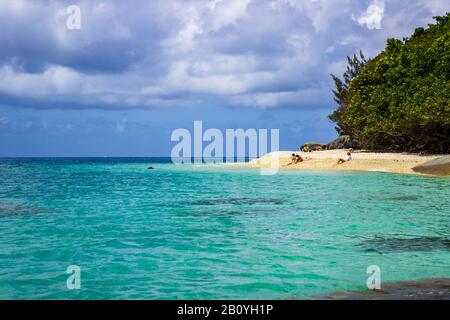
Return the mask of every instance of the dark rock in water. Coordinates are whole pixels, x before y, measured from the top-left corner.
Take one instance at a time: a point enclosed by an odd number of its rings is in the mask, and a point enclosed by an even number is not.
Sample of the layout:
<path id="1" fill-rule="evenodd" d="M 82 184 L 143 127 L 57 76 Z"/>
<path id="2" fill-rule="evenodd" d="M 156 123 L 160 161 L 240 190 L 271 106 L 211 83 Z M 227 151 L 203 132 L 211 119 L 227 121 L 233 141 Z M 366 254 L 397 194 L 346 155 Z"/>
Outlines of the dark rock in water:
<path id="1" fill-rule="evenodd" d="M 335 300 L 450 300 L 450 278 L 443 278 L 441 279 L 429 279 L 413 281 L 394 282 L 385 284 L 381 283 L 381 289 L 379 290 L 342 291 L 335 292 L 324 298 L 326 299 Z"/>
<path id="2" fill-rule="evenodd" d="M 388 238 L 376 237 L 376 238 L 364 241 L 360 245 L 368 252 L 376 252 L 380 253 L 389 252 L 420 251 L 447 250 L 450 248 L 450 238 L 432 237 L 402 238 Z"/>
<path id="3" fill-rule="evenodd" d="M 249 208 L 247 210 L 243 209 L 235 210 L 227 210 L 221 209 L 215 210 L 215 207 L 211 208 L 203 209 L 203 210 L 198 208 L 188 213 L 183 213 L 182 216 L 203 217 L 232 217 L 240 216 L 259 215 L 257 216 L 266 215 L 272 215 L 274 210 L 261 210 L 259 209 L 256 211 Z"/>
<path id="4" fill-rule="evenodd" d="M 151 166 L 146 169 L 150 170 L 153 170 L 155 168 Z"/>
<path id="5" fill-rule="evenodd" d="M 385 198 L 382 200 L 386 200 L 401 201 L 415 201 L 419 199 L 419 197 L 415 196 L 399 196 L 395 197 L 391 197 Z"/>
<path id="6" fill-rule="evenodd" d="M 446 155 L 448 156 L 443 156 L 433 160 L 428 161 L 420 165 L 413 168 L 412 169 L 416 172 L 425 174 L 442 175 L 450 175 L 450 155 Z"/>
<path id="7" fill-rule="evenodd" d="M 327 144 L 327 148 L 330 149 L 341 149 L 358 148 L 359 144 L 356 139 L 353 138 L 347 135 L 344 135 L 339 137 L 331 142 Z"/>
<path id="8" fill-rule="evenodd" d="M 222 204 L 245 205 L 249 205 L 261 203 L 280 204 L 282 204 L 284 201 L 280 199 L 260 198 L 227 198 L 223 199 L 219 199 L 203 200 L 192 202 L 191 205 L 202 206 L 218 205 Z"/>
<path id="9" fill-rule="evenodd" d="M 50 209 L 42 208 L 38 207 L 26 206 L 11 204 L 0 204 L 0 217 L 3 216 L 25 215 L 30 214 L 51 213 L 55 213 L 56 211 Z"/>

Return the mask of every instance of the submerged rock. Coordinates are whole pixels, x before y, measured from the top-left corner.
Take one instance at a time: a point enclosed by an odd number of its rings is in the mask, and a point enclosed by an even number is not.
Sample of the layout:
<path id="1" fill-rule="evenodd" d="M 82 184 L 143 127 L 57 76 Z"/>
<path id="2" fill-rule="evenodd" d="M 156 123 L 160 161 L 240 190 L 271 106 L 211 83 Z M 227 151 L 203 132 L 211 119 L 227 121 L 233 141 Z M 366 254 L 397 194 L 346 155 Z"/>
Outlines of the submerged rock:
<path id="1" fill-rule="evenodd" d="M 275 204 L 277 205 L 285 203 L 282 199 L 260 198 L 249 198 L 243 197 L 241 198 L 227 198 L 217 199 L 201 200 L 190 203 L 191 205 L 198 206 L 203 206 L 220 205 L 225 204 L 238 205 L 242 205 L 265 204 Z"/>
<path id="2" fill-rule="evenodd" d="M 427 279 L 414 281 L 392 282 L 394 283 L 381 284 L 381 289 L 379 290 L 342 291 L 337 291 L 324 298 L 334 300 L 450 300 L 450 278 L 441 278 L 439 279 Z"/>
<path id="3" fill-rule="evenodd" d="M 403 196 L 397 196 L 384 198 L 383 200 L 401 201 L 415 201 L 419 199 L 419 197 L 417 196 L 412 196 L 407 195 Z"/>
<path id="4" fill-rule="evenodd" d="M 413 168 L 412 169 L 416 172 L 425 174 L 442 175 L 446 175 L 446 176 L 450 175 L 450 155 L 446 155 L 448 156 L 443 156 L 426 162 L 420 165 Z"/>
<path id="5" fill-rule="evenodd" d="M 374 239 L 366 240 L 361 243 L 360 246 L 369 252 L 377 252 L 381 253 L 390 252 L 424 251 L 443 250 L 448 250 L 450 247 L 450 239 L 443 237 L 427 237 L 405 238 L 393 238 L 375 237 Z"/>
<path id="6" fill-rule="evenodd" d="M 56 211 L 50 209 L 44 208 L 39 207 L 27 206 L 12 204 L 1 204 L 0 202 L 0 217 L 5 216 L 23 215 L 30 214 L 52 213 L 56 213 Z"/>

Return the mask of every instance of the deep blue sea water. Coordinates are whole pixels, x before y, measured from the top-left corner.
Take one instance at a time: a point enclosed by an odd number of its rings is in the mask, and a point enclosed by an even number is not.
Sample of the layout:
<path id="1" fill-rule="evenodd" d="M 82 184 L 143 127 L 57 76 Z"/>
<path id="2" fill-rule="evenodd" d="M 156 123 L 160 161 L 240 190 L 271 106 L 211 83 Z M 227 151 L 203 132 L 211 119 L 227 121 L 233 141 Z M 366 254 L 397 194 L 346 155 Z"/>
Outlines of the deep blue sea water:
<path id="1" fill-rule="evenodd" d="M 450 277 L 450 179 L 379 173 L 313 172 L 285 171 L 273 176 L 262 176 L 257 169 L 232 168 L 228 166 L 174 165 L 164 158 L 73 159 L 0 159 L 0 299 L 264 299 L 309 298 L 324 295 L 336 290 L 366 288 L 367 266 L 378 265 L 381 269 L 382 282 L 437 277 Z M 68 290 L 66 268 L 74 264 L 81 268 L 81 290 Z M 156 169 L 146 170 L 151 165 Z"/>

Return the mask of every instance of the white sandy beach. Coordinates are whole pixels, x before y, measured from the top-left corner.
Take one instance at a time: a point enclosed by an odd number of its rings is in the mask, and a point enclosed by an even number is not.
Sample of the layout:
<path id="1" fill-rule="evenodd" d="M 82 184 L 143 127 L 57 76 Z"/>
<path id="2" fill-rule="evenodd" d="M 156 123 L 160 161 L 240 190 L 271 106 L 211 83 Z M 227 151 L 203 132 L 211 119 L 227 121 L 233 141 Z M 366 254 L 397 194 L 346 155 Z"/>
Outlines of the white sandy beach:
<path id="1" fill-rule="evenodd" d="M 354 160 L 338 165 L 336 163 L 338 158 L 345 158 L 347 150 L 328 150 L 326 151 L 306 152 L 290 151 L 280 151 L 270 153 L 258 159 L 253 160 L 245 165 L 249 167 L 262 168 L 277 167 L 288 170 L 320 170 L 343 171 L 371 171 L 386 172 L 408 174 L 419 174 L 411 169 L 426 162 L 441 157 L 438 155 L 432 155 L 422 156 L 417 154 L 401 153 L 383 153 L 360 151 L 355 151 L 352 155 Z M 291 162 L 290 157 L 292 153 L 299 154 L 305 159 L 308 157 L 313 159 L 296 164 L 288 165 Z"/>

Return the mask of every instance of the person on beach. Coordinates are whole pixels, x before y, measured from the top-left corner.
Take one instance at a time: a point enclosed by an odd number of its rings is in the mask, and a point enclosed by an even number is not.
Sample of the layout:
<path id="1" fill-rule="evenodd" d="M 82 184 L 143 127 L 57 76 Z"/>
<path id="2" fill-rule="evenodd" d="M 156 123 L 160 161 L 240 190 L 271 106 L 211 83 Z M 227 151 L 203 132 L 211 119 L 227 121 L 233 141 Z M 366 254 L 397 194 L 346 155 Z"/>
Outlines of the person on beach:
<path id="1" fill-rule="evenodd" d="M 293 153 L 292 152 L 291 158 L 291 162 L 292 164 L 296 163 L 297 159 L 296 155 Z"/>
<path id="2" fill-rule="evenodd" d="M 339 158 L 337 162 L 338 165 L 352 160 L 352 155 L 350 151 L 348 152 L 347 153 L 347 157 L 346 155 L 345 159 Z"/>
<path id="3" fill-rule="evenodd" d="M 303 158 L 301 155 L 293 154 L 291 156 L 291 162 L 286 165 L 287 166 L 300 163 L 306 161 L 312 160 L 313 159 L 309 157 Z"/>
<path id="4" fill-rule="evenodd" d="M 298 163 L 297 162 L 297 159 L 296 154 L 292 153 L 290 158 L 291 162 L 286 165 L 288 166 L 294 164 Z"/>
<path id="5" fill-rule="evenodd" d="M 291 161 L 287 166 L 299 163 L 300 162 L 304 161 L 302 157 L 299 155 L 293 153 L 292 155 L 291 153 Z"/>

